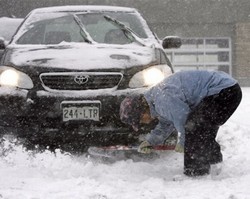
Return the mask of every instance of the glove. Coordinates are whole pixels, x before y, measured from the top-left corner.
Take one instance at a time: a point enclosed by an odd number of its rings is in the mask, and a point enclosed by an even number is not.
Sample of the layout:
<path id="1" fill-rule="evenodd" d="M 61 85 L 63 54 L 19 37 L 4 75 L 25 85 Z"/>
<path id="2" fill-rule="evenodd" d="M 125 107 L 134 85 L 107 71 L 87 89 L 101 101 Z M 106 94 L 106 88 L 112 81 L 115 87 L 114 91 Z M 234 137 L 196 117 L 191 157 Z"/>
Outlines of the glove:
<path id="1" fill-rule="evenodd" d="M 180 153 L 184 153 L 184 148 L 181 144 L 177 143 L 175 147 L 175 151 Z"/>
<path id="2" fill-rule="evenodd" d="M 138 150 L 138 152 L 141 153 L 148 154 L 152 152 L 153 148 L 149 142 L 148 141 L 144 141 L 139 145 Z"/>

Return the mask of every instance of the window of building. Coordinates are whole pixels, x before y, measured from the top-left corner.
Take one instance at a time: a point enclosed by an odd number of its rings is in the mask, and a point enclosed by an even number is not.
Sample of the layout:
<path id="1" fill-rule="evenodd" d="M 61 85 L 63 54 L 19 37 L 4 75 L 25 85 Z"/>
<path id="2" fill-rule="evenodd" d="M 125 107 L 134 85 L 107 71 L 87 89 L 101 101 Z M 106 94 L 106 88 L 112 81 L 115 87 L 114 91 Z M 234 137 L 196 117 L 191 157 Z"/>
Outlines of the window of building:
<path id="1" fill-rule="evenodd" d="M 175 71 L 195 69 L 200 70 L 198 69 L 214 70 L 223 71 L 231 74 L 232 70 L 231 57 L 231 38 L 184 38 L 182 40 L 182 44 L 181 48 L 177 49 L 171 49 L 166 51 L 168 57 L 172 63 Z"/>

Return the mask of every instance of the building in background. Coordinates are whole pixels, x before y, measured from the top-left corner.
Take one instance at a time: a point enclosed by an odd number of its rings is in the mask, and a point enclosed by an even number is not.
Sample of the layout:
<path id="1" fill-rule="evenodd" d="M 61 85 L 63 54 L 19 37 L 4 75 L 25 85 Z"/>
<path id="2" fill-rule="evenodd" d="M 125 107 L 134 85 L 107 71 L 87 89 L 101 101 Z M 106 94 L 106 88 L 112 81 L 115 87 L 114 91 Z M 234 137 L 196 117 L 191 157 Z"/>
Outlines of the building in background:
<path id="1" fill-rule="evenodd" d="M 242 86 L 250 86 L 250 0 L 183 0 L 99 0 L 0 0 L 0 16 L 7 16 L 24 17 L 33 9 L 39 7 L 66 5 L 109 5 L 133 7 L 137 8 L 145 17 L 156 34 L 161 38 L 166 35 L 177 35 L 183 38 L 183 46 L 179 49 L 167 51 L 168 56 L 172 61 L 176 70 L 196 69 L 219 70 L 227 72 L 236 78 Z"/>

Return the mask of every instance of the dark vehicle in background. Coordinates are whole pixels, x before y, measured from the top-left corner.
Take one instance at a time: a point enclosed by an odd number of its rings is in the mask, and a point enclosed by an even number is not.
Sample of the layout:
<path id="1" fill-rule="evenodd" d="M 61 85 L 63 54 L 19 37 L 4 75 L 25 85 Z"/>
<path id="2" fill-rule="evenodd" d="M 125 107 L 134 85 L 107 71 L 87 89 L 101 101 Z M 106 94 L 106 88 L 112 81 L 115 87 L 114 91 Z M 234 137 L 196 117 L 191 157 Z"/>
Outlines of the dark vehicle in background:
<path id="1" fill-rule="evenodd" d="M 22 18 L 14 18 L 4 17 L 0 17 L 0 47 L 1 45 L 0 54 L 0 59 L 1 59 L 3 51 L 4 45 L 9 44 L 7 43 L 11 40 L 11 36 L 12 37 L 23 20 Z"/>
<path id="2" fill-rule="evenodd" d="M 171 65 L 163 50 L 165 48 L 179 47 L 182 43 L 178 37 L 166 37 L 162 42 L 151 31 L 146 22 L 136 10 L 132 8 L 105 6 L 65 6 L 35 9 L 29 14 L 8 45 L 0 45 L 4 53 L 1 61 L 0 72 L 0 130 L 1 134 L 11 133 L 25 139 L 31 143 L 45 146 L 78 149 L 90 146 L 102 146 L 133 143 L 138 140 L 132 129 L 121 122 L 119 116 L 119 106 L 125 96 L 134 93 L 142 93 L 151 86 L 173 73 Z M 150 129 L 141 130 L 145 133 Z"/>

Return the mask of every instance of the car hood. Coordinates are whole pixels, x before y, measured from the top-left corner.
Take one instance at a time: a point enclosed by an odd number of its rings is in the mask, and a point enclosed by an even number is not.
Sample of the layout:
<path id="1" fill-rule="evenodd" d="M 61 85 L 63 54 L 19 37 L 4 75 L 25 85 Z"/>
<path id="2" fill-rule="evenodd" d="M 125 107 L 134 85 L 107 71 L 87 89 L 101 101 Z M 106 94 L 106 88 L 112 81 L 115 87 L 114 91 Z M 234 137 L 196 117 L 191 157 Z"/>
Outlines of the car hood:
<path id="1" fill-rule="evenodd" d="M 5 63 L 17 66 L 34 66 L 56 68 L 60 68 L 80 70 L 86 70 L 105 69 L 112 68 L 122 69 L 149 64 L 156 59 L 155 58 L 154 47 L 146 46 L 140 46 L 136 44 L 122 45 L 114 45 L 78 44 L 72 45 L 65 44 L 56 46 L 32 45 L 27 46 L 21 45 L 10 45 L 9 47 L 10 51 L 7 56 L 10 63 L 5 62 Z"/>

